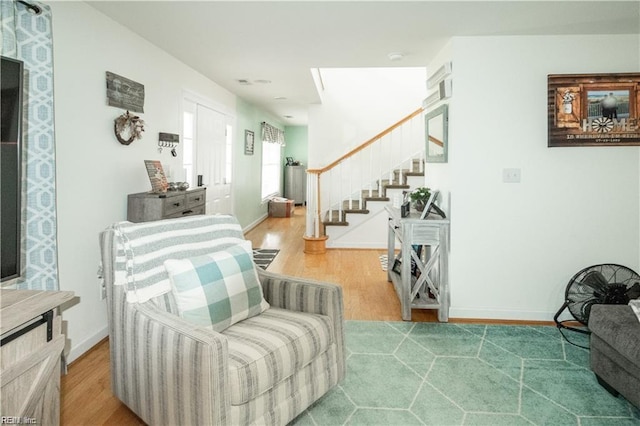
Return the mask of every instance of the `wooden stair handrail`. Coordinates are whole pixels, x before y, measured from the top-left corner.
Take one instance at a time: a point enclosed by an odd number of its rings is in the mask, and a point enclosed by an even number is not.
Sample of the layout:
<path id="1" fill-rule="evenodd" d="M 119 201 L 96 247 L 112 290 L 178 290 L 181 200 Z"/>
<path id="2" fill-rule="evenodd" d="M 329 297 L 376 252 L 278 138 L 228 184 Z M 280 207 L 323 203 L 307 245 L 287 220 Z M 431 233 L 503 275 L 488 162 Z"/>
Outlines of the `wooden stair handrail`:
<path id="1" fill-rule="evenodd" d="M 445 146 L 444 145 L 443 141 L 440 140 L 434 137 L 429 135 L 428 137 L 429 141 L 435 143 L 435 144 L 440 146 L 441 147 Z"/>
<path id="2" fill-rule="evenodd" d="M 388 128 L 384 130 L 372 138 L 350 151 L 325 167 L 318 169 L 308 169 L 307 173 L 320 175 L 332 169 L 346 159 L 354 155 L 374 143 L 405 123 L 409 121 L 424 111 L 425 110 L 421 107 Z"/>

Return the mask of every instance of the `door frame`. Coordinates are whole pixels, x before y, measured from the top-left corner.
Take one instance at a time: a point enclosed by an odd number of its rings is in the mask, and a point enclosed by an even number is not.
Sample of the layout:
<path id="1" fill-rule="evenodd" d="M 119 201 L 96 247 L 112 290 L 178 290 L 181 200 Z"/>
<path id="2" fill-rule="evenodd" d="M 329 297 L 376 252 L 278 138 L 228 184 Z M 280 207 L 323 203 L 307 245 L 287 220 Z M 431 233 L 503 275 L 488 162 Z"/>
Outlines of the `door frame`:
<path id="1" fill-rule="evenodd" d="M 235 111 L 229 106 L 211 99 L 198 93 L 187 89 L 182 89 L 182 99 L 180 109 L 180 133 L 182 133 L 184 128 L 184 122 L 185 102 L 191 102 L 205 107 L 225 116 L 226 125 L 231 127 L 232 136 L 236 134 L 237 128 L 237 117 Z M 230 196 L 231 212 L 235 215 L 234 190 L 235 175 L 236 171 L 235 168 L 236 162 L 234 145 L 232 142 L 231 153 L 232 176 Z M 194 155 L 197 159 L 197 142 L 194 138 Z M 194 158 L 194 165 L 197 164 Z"/>

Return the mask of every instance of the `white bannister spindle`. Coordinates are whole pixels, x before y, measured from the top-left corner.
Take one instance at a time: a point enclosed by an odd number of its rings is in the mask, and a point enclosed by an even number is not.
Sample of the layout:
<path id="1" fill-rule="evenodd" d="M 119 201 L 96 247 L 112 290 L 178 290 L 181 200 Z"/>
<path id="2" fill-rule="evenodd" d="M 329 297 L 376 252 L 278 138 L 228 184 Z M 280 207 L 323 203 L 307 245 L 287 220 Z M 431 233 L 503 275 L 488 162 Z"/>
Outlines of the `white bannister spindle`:
<path id="1" fill-rule="evenodd" d="M 352 190 L 353 178 L 354 173 L 348 173 L 348 207 L 350 210 L 353 209 L 353 199 L 352 194 L 353 194 Z M 348 163 L 349 167 L 346 167 L 346 170 L 353 170 L 353 158 L 355 157 L 351 157 L 348 159 Z"/>
<path id="2" fill-rule="evenodd" d="M 402 185 L 403 179 L 403 175 L 404 153 L 403 155 L 405 145 L 403 129 L 404 125 L 403 125 L 399 127 L 400 137 L 399 147 L 400 157 L 400 164 L 398 178 L 398 183 Z"/>
<path id="3" fill-rule="evenodd" d="M 414 119 L 411 119 L 409 124 L 410 128 L 410 148 L 411 156 L 409 168 L 410 172 L 414 173 L 414 163 L 413 158 L 415 150 L 414 147 L 416 145 L 415 140 L 415 132 Z"/>
<path id="4" fill-rule="evenodd" d="M 373 146 L 371 146 L 367 149 L 369 149 L 369 161 L 370 179 L 373 179 L 375 174 L 374 175 L 373 164 Z M 372 195 L 373 183 L 374 182 L 370 181 L 369 186 L 369 197 L 373 196 Z"/>
<path id="5" fill-rule="evenodd" d="M 338 196 L 338 216 L 337 221 L 341 221 L 343 217 L 343 204 L 342 202 L 345 198 L 343 192 L 343 187 L 344 171 L 343 162 L 341 161 L 338 167 L 338 189 L 339 187 Z"/>
<path id="6" fill-rule="evenodd" d="M 383 168 L 383 163 L 382 159 L 384 158 L 383 151 L 383 143 L 384 137 L 380 139 L 378 139 L 379 151 L 378 165 L 379 171 L 379 175 L 377 180 L 378 184 L 378 196 L 380 195 L 382 190 Z"/>

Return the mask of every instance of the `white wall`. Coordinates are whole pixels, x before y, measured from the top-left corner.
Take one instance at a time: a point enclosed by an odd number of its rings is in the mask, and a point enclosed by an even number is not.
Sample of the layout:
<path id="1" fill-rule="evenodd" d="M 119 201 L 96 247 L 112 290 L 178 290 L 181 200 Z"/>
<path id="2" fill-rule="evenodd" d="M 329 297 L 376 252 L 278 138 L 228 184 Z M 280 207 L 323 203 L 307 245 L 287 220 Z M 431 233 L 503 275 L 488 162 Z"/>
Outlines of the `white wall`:
<path id="1" fill-rule="evenodd" d="M 638 37 L 580 37 L 494 37 L 454 39 L 452 50 L 454 65 L 454 101 L 451 106 L 450 170 L 442 172 L 442 187 L 452 188 L 452 250 L 451 256 L 452 316 L 548 319 L 561 303 L 565 285 L 575 271 L 592 263 L 618 262 L 640 270 L 639 148 L 546 148 L 546 73 L 638 71 Z M 197 92 L 234 111 L 235 96 L 83 3 L 53 1 L 54 61 L 60 289 L 74 291 L 81 302 L 63 312 L 73 360 L 107 334 L 105 301 L 100 300 L 96 275 L 99 258 L 98 233 L 111 223 L 126 218 L 126 194 L 150 189 L 143 165 L 143 159 L 158 159 L 179 171 L 181 159 L 157 153 L 157 132 L 180 132 L 180 103 L 183 89 Z M 351 120 L 334 129 L 309 126 L 309 138 L 321 142 L 309 145 L 310 165 L 319 166 L 375 134 L 419 106 L 425 90 L 403 103 L 392 101 L 372 86 L 357 85 L 359 92 L 398 107 L 398 112 L 380 118 L 372 113 L 364 123 Z M 119 145 L 112 133 L 113 119 L 123 111 L 106 105 L 105 71 L 111 71 L 146 85 L 145 120 L 147 124 L 144 138 L 128 146 Z M 501 184 L 503 167 L 522 167 L 522 184 Z M 323 124 L 332 122 L 317 105 L 309 114 Z"/>
<path id="2" fill-rule="evenodd" d="M 53 18 L 56 144 L 58 211 L 59 273 L 61 290 L 73 290 L 80 302 L 62 313 L 71 347 L 70 360 L 75 358 L 108 334 L 105 301 L 100 300 L 96 275 L 99 259 L 98 233 L 114 222 L 126 219 L 127 194 L 151 190 L 142 161 L 146 159 L 159 159 L 180 177 L 182 157 L 173 158 L 166 148 L 161 155 L 157 151 L 158 132 L 181 133 L 181 102 L 184 90 L 194 92 L 214 101 L 230 111 L 235 111 L 236 97 L 230 93 L 84 3 L 74 2 L 53 2 Z M 113 133 L 113 120 L 124 111 L 106 105 L 105 71 L 111 71 L 145 85 L 145 111 L 141 116 L 146 122 L 145 137 L 127 146 L 119 144 Z"/>
<path id="3" fill-rule="evenodd" d="M 454 71 L 453 96 L 450 106 L 450 141 L 448 171 L 427 177 L 428 183 L 451 189 L 451 248 L 450 273 L 452 302 L 451 317 L 492 318 L 550 320 L 563 302 L 566 285 L 573 274 L 587 266 L 599 263 L 619 263 L 639 271 L 640 253 L 640 167 L 638 147 L 593 147 L 547 148 L 547 74 L 640 72 L 640 44 L 637 36 L 503 37 L 453 38 L 451 53 Z M 521 168 L 522 181 L 518 184 L 502 183 L 503 168 Z"/>
<path id="4" fill-rule="evenodd" d="M 425 169 L 425 186 L 440 191 L 438 200 L 438 204 L 445 212 L 449 217 L 451 213 L 450 205 L 451 201 L 451 179 L 450 174 L 451 168 L 449 163 L 428 163 Z M 452 55 L 452 43 L 450 40 L 441 50 L 427 67 L 427 77 L 432 76 L 446 62 L 450 62 Z M 444 104 L 450 104 L 455 97 L 455 87 L 452 91 L 452 97 L 440 101 L 430 106 L 425 112 L 425 114 L 430 112 Z M 453 65 L 451 74 L 445 78 L 455 80 L 455 65 Z M 439 89 L 438 87 L 428 89 L 427 97 Z M 451 140 L 452 134 L 456 131 L 449 126 L 448 139 Z M 452 152 L 448 152 L 449 160 Z"/>
<path id="5" fill-rule="evenodd" d="M 416 67 L 410 68 L 371 68 L 325 69 L 321 70 L 325 90 L 322 96 L 322 105 L 310 105 L 309 111 L 308 138 L 309 142 L 308 155 L 310 168 L 319 168 L 324 167 L 351 150 L 397 122 L 420 107 L 426 92 L 426 75 L 425 68 Z"/>

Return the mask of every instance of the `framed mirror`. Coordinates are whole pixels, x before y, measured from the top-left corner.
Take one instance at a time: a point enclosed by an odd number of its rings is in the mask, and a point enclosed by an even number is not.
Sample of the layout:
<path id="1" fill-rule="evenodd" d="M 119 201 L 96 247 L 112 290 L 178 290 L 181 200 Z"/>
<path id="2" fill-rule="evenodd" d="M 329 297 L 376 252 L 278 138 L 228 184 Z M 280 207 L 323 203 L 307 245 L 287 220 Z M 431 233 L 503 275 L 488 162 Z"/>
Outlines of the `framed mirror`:
<path id="1" fill-rule="evenodd" d="M 446 163 L 448 159 L 448 105 L 444 104 L 429 112 L 425 116 L 425 128 L 426 150 L 426 163 Z"/>

